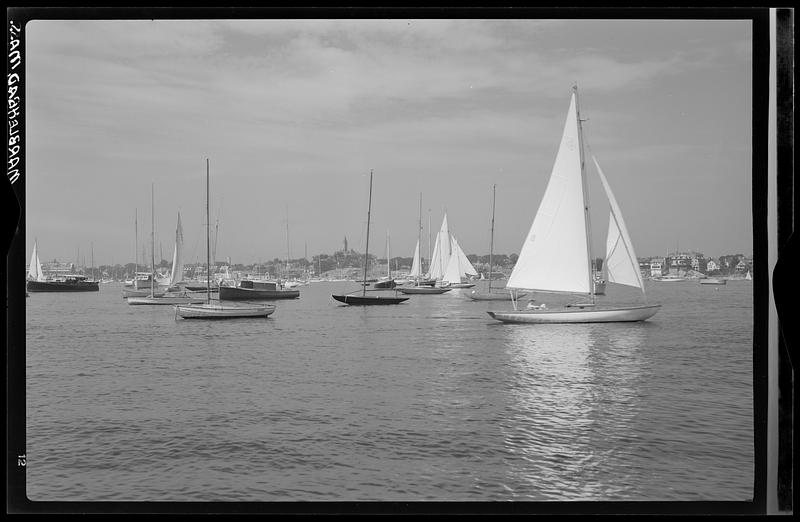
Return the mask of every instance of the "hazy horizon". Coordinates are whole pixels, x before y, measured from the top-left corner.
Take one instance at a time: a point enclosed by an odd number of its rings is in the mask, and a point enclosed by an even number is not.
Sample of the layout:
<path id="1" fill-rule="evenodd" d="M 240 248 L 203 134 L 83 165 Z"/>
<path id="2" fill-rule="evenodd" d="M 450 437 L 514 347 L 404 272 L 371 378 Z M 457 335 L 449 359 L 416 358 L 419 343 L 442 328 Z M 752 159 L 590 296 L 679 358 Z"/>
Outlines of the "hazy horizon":
<path id="1" fill-rule="evenodd" d="M 417 237 L 422 193 L 422 252 L 427 258 L 428 224 L 434 237 L 446 210 L 450 228 L 467 254 L 489 254 L 493 184 L 497 185 L 494 252 L 517 255 L 532 222 L 555 159 L 573 84 L 578 82 L 586 140 L 612 186 L 639 257 L 660 256 L 677 249 L 699 251 L 711 257 L 739 253 L 752 255 L 752 25 L 747 20 L 323 20 L 35 20 L 26 26 L 26 252 L 37 239 L 40 259 L 69 261 L 93 248 L 95 265 L 134 262 L 134 215 L 138 212 L 138 245 L 150 244 L 151 185 L 155 192 L 155 251 L 170 260 L 178 211 L 182 217 L 186 264 L 205 260 L 205 159 L 210 159 L 211 225 L 218 228 L 217 259 L 246 264 L 339 251 L 346 236 L 351 248 L 363 252 L 370 170 L 374 170 L 370 253 L 383 258 L 388 234 L 392 256 L 412 257 Z M 607 221 L 597 178 L 590 171 L 594 255 L 602 257 Z"/>

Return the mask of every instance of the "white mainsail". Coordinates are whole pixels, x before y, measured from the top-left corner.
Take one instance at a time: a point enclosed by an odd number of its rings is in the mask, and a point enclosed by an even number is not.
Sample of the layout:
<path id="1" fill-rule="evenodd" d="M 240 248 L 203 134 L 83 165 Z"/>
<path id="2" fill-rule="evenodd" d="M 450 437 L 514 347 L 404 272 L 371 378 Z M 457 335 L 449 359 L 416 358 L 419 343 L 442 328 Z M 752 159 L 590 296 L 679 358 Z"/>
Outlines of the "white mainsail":
<path id="1" fill-rule="evenodd" d="M 644 287 L 637 259 L 619 207 L 612 191 L 594 155 L 593 159 L 610 205 L 609 226 L 606 247 L 606 258 L 604 262 L 605 271 L 607 276 L 606 281 L 641 288 L 644 293 Z"/>
<path id="2" fill-rule="evenodd" d="M 470 275 L 477 275 L 477 272 L 464 253 L 455 237 L 451 235 L 451 256 L 442 280 L 452 283 L 462 283 L 463 279 Z"/>
<path id="3" fill-rule="evenodd" d="M 421 266 L 420 259 L 420 253 L 419 251 L 420 247 L 418 238 L 417 242 L 412 263 L 412 267 L 409 276 L 415 278 L 421 278 L 422 276 Z"/>
<path id="4" fill-rule="evenodd" d="M 178 214 L 175 243 L 172 264 L 172 270 L 169 282 L 169 286 L 173 286 L 182 281 L 183 281 L 183 262 L 182 258 L 183 242 L 183 235 L 180 214 L 179 212 Z"/>
<path id="5" fill-rule="evenodd" d="M 461 270 L 461 277 L 470 276 L 476 276 L 478 275 L 477 271 L 467 257 L 463 250 L 453 236 L 453 240 L 454 252 L 458 254 L 459 259 L 459 263 Z"/>
<path id="6" fill-rule="evenodd" d="M 558 152 L 546 190 L 507 285 L 511 288 L 588 294 L 592 292 L 586 224 L 584 196 L 581 168 L 581 155 L 575 93 L 573 93 Z"/>
<path id="7" fill-rule="evenodd" d="M 457 283 L 461 283 L 462 271 L 460 264 L 460 256 L 453 250 L 442 278 L 442 282 Z M 452 246 L 452 250 L 457 249 L 457 244 L 455 238 L 452 238 L 453 245 Z"/>
<path id="8" fill-rule="evenodd" d="M 445 213 L 440 230 L 437 234 L 434 250 L 431 260 L 431 264 L 428 276 L 432 279 L 442 279 L 447 268 L 451 254 L 451 244 L 447 220 L 447 214 Z"/>
<path id="9" fill-rule="evenodd" d="M 28 280 L 42 281 L 45 280 L 41 265 L 38 256 L 37 248 L 37 244 L 35 241 L 29 268 Z"/>

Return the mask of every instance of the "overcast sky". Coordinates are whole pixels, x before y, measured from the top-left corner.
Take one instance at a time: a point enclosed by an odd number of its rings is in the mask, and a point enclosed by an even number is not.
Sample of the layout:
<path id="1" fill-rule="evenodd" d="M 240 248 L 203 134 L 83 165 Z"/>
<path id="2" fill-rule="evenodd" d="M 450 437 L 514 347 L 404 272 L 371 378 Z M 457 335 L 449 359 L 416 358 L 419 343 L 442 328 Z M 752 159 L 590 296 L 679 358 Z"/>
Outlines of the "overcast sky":
<path id="1" fill-rule="evenodd" d="M 585 136 L 615 193 L 639 257 L 692 249 L 711 255 L 752 252 L 751 171 L 751 25 L 750 21 L 456 20 L 332 20 L 32 21 L 26 28 L 27 119 L 26 244 L 29 253 L 36 237 L 41 260 L 75 261 L 78 248 L 88 264 L 91 244 L 96 264 L 133 262 L 135 242 L 134 216 L 138 209 L 139 244 L 150 243 L 151 184 L 155 190 L 156 253 L 171 258 L 177 213 L 182 213 L 186 262 L 205 261 L 205 158 L 210 160 L 212 226 L 218 229 L 217 258 L 247 263 L 287 257 L 287 223 L 291 258 L 340 250 L 345 235 L 351 247 L 363 252 L 370 170 L 374 170 L 370 252 L 384 256 L 388 233 L 392 256 L 412 256 L 418 232 L 420 192 L 423 199 L 423 255 L 427 254 L 429 218 L 434 236 L 446 209 L 450 228 L 466 253 L 488 254 L 493 184 L 497 185 L 495 253 L 518 253 L 536 212 L 557 152 L 573 83 L 578 82 Z M 596 252 L 604 245 L 608 216 L 597 176 L 589 170 Z"/>

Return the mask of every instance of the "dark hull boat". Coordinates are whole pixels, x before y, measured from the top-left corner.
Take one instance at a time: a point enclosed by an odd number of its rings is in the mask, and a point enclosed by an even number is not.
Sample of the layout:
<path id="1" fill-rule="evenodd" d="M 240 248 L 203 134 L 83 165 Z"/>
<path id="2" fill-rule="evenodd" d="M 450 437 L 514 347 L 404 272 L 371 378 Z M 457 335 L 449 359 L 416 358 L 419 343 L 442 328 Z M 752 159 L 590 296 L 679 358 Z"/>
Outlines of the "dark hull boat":
<path id="1" fill-rule="evenodd" d="M 27 292 L 94 292 L 99 291 L 99 282 L 95 281 L 88 281 L 81 277 L 68 277 L 63 280 L 49 281 L 27 281 Z"/>
<path id="2" fill-rule="evenodd" d="M 408 297 L 374 296 L 342 295 L 331 295 L 334 299 L 345 304 L 352 305 L 392 305 L 401 303 L 409 299 Z"/>
<path id="3" fill-rule="evenodd" d="M 275 281 L 259 281 L 243 280 L 235 287 L 219 286 L 219 299 L 231 301 L 240 300 L 261 300 L 284 299 L 292 299 L 300 297 L 300 290 L 287 289 L 283 288 Z"/>
<path id="4" fill-rule="evenodd" d="M 362 288 L 361 295 L 355 295 L 349 294 L 341 295 L 333 294 L 332 296 L 335 300 L 348 305 L 393 305 L 401 303 L 409 299 L 408 297 L 388 296 L 366 296 L 366 288 Z M 377 280 L 367 280 L 367 268 L 369 256 L 368 254 L 369 248 L 369 229 L 371 210 L 372 186 L 373 175 L 371 170 L 370 177 L 369 202 L 367 218 L 367 227 L 366 242 L 364 260 L 364 273 L 361 285 L 365 286 L 370 282 L 377 282 Z"/>

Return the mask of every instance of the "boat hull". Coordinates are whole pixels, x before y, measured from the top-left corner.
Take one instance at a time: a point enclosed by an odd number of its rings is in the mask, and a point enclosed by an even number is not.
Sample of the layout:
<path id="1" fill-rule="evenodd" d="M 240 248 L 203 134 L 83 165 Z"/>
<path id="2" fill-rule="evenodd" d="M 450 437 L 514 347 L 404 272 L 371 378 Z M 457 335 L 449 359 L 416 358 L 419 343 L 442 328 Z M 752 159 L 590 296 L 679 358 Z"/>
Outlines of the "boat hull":
<path id="1" fill-rule="evenodd" d="M 140 297 L 147 297 L 151 295 L 151 289 L 143 290 L 145 289 L 139 290 L 135 289 L 132 287 L 124 287 L 122 290 L 122 294 L 123 298 Z M 159 292 L 157 289 L 154 296 L 158 297 L 164 295 L 165 291 Z"/>
<path id="2" fill-rule="evenodd" d="M 471 288 L 475 286 L 475 284 L 473 283 L 452 283 L 447 286 L 447 288 L 450 288 L 455 289 L 460 288 Z"/>
<path id="3" fill-rule="evenodd" d="M 199 305 L 179 305 L 175 306 L 176 315 L 186 319 L 227 319 L 238 318 L 267 317 L 275 311 L 275 305 L 234 306 L 225 306 L 217 304 L 201 304 Z"/>
<path id="4" fill-rule="evenodd" d="M 486 312 L 493 318 L 505 323 L 591 323 L 614 322 L 633 322 L 646 320 L 653 316 L 660 309 L 661 305 L 648 305 L 636 307 L 624 307 L 609 309 L 588 309 L 584 308 L 548 310 L 525 310 L 504 312 L 496 311 Z"/>
<path id="5" fill-rule="evenodd" d="M 360 296 L 350 295 L 337 295 L 333 294 L 332 297 L 336 300 L 345 304 L 352 305 L 389 305 L 402 303 L 410 298 L 407 297 Z"/>
<path id="6" fill-rule="evenodd" d="M 396 287 L 397 283 L 393 280 L 388 280 L 390 281 L 383 281 L 374 283 L 373 286 L 376 289 L 391 289 Z"/>
<path id="7" fill-rule="evenodd" d="M 705 285 L 725 285 L 727 284 L 727 280 L 721 279 L 709 278 L 707 279 L 702 279 L 700 280 L 700 284 Z"/>
<path id="8" fill-rule="evenodd" d="M 300 294 L 300 290 L 277 290 L 251 289 L 235 287 L 229 287 L 221 286 L 219 289 L 219 299 L 232 301 L 239 300 L 260 300 L 289 299 L 298 298 Z"/>
<path id="9" fill-rule="evenodd" d="M 426 286 L 420 286 L 422 287 L 400 288 L 397 289 L 402 293 L 411 295 L 414 294 L 441 294 L 447 292 L 451 290 L 451 288 L 432 287 Z"/>
<path id="10" fill-rule="evenodd" d="M 59 281 L 27 281 L 27 292 L 90 292 L 99 291 L 99 283 L 90 281 L 69 282 Z"/>

